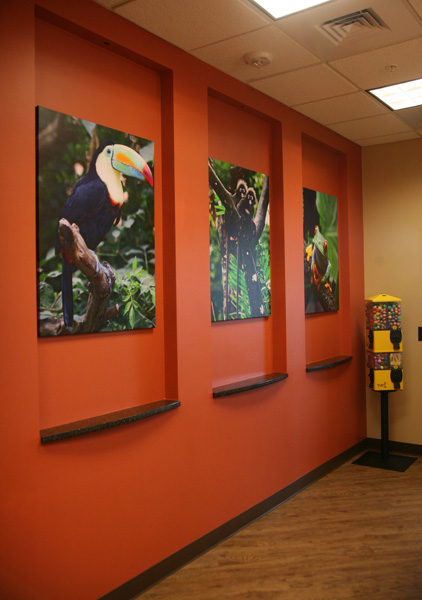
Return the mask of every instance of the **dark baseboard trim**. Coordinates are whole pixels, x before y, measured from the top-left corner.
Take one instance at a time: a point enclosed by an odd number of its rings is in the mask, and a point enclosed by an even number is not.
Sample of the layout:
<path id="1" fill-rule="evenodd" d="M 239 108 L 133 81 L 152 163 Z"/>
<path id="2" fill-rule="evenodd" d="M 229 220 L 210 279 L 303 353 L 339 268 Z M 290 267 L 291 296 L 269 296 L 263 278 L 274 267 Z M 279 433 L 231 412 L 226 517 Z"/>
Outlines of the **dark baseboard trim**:
<path id="1" fill-rule="evenodd" d="M 402 442 L 397 442 L 389 440 L 388 445 L 389 451 L 402 453 L 419 456 L 422 456 L 422 445 L 406 443 Z M 374 438 L 367 438 L 366 440 L 368 449 L 381 450 L 381 440 Z"/>
<path id="2" fill-rule="evenodd" d="M 254 506 L 168 557 L 102 597 L 99 600 L 130 600 L 172 573 L 253 522 L 303 490 L 327 474 L 353 458 L 368 448 L 368 440 L 365 439 L 313 470 L 273 495 Z"/>

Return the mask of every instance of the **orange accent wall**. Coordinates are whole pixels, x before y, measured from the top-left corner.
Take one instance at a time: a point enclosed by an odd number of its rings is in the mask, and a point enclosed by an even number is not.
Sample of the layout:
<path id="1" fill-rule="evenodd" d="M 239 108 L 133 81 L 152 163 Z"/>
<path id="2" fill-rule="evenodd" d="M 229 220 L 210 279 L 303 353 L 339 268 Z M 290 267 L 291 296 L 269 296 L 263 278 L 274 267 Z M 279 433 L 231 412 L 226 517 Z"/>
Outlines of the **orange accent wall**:
<path id="1" fill-rule="evenodd" d="M 3 73 L 2 78 L 2 134 L 7 150 L 2 157 L 2 176 L 9 194 L 2 206 L 1 269 L 1 495 L 0 595 L 11 600 L 32 599 L 94 600 L 267 497 L 366 437 L 364 362 L 363 260 L 360 149 L 340 136 L 85 0 L 59 4 L 53 0 L 19 0 L 1 5 Z M 66 340 L 36 339 L 36 229 L 35 106 L 39 104 L 140 135 L 156 141 L 155 187 L 156 199 L 157 325 L 155 330 L 95 335 Z M 210 325 L 208 201 L 208 154 L 270 174 L 271 202 L 272 315 L 268 319 Z M 303 287 L 302 184 L 339 196 L 341 311 L 325 320 L 305 319 Z M 177 398 L 182 404 L 177 410 L 136 423 L 41 447 L 39 429 L 164 398 Z M 265 388 L 213 400 L 212 385 L 273 370 L 288 372 L 288 379 Z M 330 371 L 305 373 L 305 363 L 332 353 L 352 353 L 353 361 Z M 327 320 L 333 332 L 327 337 Z"/>

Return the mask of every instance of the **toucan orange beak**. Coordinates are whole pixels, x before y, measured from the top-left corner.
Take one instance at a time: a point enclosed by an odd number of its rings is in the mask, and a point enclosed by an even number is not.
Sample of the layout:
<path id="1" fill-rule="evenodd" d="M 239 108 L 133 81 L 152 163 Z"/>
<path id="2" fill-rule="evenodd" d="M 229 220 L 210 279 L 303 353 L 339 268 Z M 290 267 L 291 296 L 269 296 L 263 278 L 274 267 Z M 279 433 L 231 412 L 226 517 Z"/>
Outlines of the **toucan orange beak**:
<path id="1" fill-rule="evenodd" d="M 153 179 L 151 171 L 145 160 L 133 149 L 121 144 L 115 144 L 113 147 L 113 155 L 111 159 L 111 164 L 114 169 L 125 175 L 141 179 L 145 179 L 153 187 Z"/>
<path id="2" fill-rule="evenodd" d="M 142 170 L 143 175 L 146 181 L 152 186 L 153 186 L 153 177 L 150 168 L 146 162 Z"/>

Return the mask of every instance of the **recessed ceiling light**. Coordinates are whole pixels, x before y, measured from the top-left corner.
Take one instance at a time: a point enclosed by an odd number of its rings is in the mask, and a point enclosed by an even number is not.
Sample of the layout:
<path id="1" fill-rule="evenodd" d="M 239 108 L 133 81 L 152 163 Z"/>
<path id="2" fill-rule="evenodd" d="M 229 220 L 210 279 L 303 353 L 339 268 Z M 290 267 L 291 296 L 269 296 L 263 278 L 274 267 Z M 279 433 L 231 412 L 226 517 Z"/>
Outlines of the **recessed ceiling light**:
<path id="1" fill-rule="evenodd" d="M 376 97 L 393 110 L 398 110 L 422 105 L 422 79 L 419 79 L 403 83 L 370 90 L 367 91 Z"/>
<path id="2" fill-rule="evenodd" d="M 275 19 L 278 19 L 285 16 L 302 11 L 315 6 L 326 3 L 333 0 L 249 0 L 251 1 Z"/>

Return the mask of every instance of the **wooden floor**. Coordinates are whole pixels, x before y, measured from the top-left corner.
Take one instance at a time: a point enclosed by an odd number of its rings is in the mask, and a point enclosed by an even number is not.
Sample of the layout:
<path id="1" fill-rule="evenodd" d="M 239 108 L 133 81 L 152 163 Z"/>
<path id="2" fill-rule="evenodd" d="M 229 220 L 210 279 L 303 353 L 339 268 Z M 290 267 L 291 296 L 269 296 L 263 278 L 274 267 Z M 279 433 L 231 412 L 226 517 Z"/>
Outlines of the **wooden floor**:
<path id="1" fill-rule="evenodd" d="M 214 600 L 239 599 L 326 600 L 422 600 L 422 457 L 417 460 L 406 472 L 401 473 L 347 463 L 205 554 L 137 597 L 142 600 Z"/>

